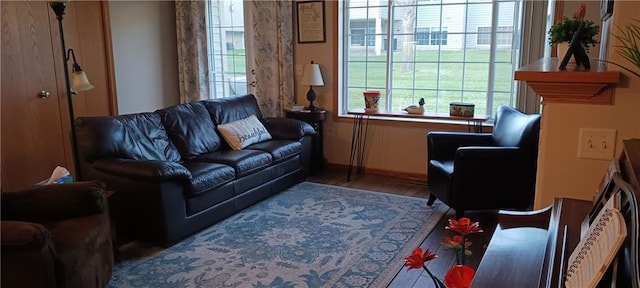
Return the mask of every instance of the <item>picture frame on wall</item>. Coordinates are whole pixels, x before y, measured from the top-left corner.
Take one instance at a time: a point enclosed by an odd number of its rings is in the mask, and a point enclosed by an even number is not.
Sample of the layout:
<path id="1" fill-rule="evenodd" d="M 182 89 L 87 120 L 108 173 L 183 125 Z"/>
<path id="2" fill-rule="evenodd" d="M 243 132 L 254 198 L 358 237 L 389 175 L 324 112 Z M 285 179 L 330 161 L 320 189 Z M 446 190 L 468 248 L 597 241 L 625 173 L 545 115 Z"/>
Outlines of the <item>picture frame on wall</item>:
<path id="1" fill-rule="evenodd" d="M 326 42 L 325 17 L 325 5 L 324 1 L 299 1 L 301 2 L 296 2 L 298 43 L 321 43 Z"/>
<path id="2" fill-rule="evenodd" d="M 609 18 L 612 14 L 613 10 L 614 0 L 601 0 L 600 9 L 600 17 L 601 21 L 603 21 Z"/>

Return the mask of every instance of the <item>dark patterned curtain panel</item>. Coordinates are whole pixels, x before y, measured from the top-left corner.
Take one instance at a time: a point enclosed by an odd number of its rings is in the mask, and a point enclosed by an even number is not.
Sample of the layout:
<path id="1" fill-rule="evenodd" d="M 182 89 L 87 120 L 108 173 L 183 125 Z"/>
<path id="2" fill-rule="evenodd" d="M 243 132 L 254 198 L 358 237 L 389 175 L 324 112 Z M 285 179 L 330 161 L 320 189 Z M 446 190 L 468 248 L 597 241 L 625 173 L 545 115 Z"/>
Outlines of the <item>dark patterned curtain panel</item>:
<path id="1" fill-rule="evenodd" d="M 207 52 L 206 22 L 205 17 L 206 10 L 204 1 L 185 1 L 179 0 L 175 2 L 176 20 L 178 64 L 180 103 L 184 103 L 196 101 L 204 99 L 209 99 L 209 82 Z"/>
<path id="2" fill-rule="evenodd" d="M 266 117 L 283 116 L 283 108 L 294 103 L 293 37 L 293 20 L 292 1 L 250 1 L 251 6 L 253 50 L 255 62 L 256 93 L 261 110 Z"/>

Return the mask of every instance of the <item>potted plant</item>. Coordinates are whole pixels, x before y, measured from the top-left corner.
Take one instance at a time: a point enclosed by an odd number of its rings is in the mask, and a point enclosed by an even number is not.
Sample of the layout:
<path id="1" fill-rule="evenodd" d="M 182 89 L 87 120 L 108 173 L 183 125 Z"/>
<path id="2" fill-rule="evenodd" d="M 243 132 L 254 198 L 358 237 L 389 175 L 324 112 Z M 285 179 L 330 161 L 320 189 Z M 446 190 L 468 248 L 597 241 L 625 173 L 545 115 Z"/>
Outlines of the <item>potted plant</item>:
<path id="1" fill-rule="evenodd" d="M 622 65 L 611 62 L 611 63 L 620 67 L 640 78 L 640 68 L 640 20 L 636 19 L 631 19 L 634 21 L 624 26 L 624 28 L 618 27 L 619 32 L 612 35 L 619 40 L 620 44 L 615 46 L 617 55 L 618 54 L 636 67 L 637 71 L 635 71 Z"/>
<path id="2" fill-rule="evenodd" d="M 566 49 L 564 49 L 564 53 L 560 53 L 563 48 L 559 46 L 565 43 L 567 50 L 569 42 L 572 40 L 574 34 L 578 29 L 581 23 L 585 21 L 585 26 L 582 34 L 579 40 L 582 45 L 585 49 L 585 51 L 599 43 L 594 37 L 599 33 L 599 26 L 594 23 L 593 21 L 584 19 L 585 11 L 585 6 L 583 3 L 577 12 L 570 18 L 564 16 L 560 22 L 553 25 L 548 32 L 549 36 L 550 45 L 558 45 L 559 49 L 557 57 L 562 57 L 566 53 Z"/>

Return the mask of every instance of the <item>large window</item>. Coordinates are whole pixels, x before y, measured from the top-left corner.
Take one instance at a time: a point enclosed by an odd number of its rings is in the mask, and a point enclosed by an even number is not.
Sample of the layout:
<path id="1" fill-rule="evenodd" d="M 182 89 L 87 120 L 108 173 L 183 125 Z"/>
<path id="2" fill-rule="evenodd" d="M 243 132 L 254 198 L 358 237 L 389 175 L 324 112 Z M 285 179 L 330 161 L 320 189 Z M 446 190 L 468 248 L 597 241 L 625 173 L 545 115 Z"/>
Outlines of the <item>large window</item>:
<path id="1" fill-rule="evenodd" d="M 516 84 L 513 79 L 513 71 L 517 66 L 520 52 L 518 32 L 521 28 L 521 7 L 523 0 L 444 0 L 438 1 L 416 0 L 340 0 L 340 23 L 341 27 L 340 48 L 340 110 L 342 114 L 351 109 L 364 107 L 362 92 L 366 90 L 382 90 L 381 105 L 382 109 L 398 110 L 417 103 L 421 97 L 425 99 L 425 110 L 431 112 L 448 112 L 450 102 L 470 102 L 476 105 L 476 113 L 492 115 L 499 104 L 515 105 Z M 365 35 L 374 35 L 376 39 L 394 39 L 393 44 L 387 42 L 365 41 Z M 397 47 L 384 47 L 391 44 Z"/>

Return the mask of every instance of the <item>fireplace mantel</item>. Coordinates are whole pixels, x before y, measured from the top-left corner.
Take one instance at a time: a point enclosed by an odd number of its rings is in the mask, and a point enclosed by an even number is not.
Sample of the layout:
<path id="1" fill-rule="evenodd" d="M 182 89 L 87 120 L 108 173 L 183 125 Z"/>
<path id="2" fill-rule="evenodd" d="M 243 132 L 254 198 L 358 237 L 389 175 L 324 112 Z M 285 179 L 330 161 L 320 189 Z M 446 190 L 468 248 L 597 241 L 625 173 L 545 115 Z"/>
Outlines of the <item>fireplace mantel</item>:
<path id="1" fill-rule="evenodd" d="M 612 105 L 614 101 L 615 86 L 620 80 L 620 71 L 607 71 L 605 63 L 597 60 L 591 60 L 591 70 L 586 70 L 581 66 L 570 63 L 565 70 L 557 69 L 561 61 L 557 58 L 541 58 L 532 63 L 521 68 L 515 71 L 514 79 L 524 81 L 538 94 L 542 97 L 544 102 L 569 103 L 608 104 Z"/>

